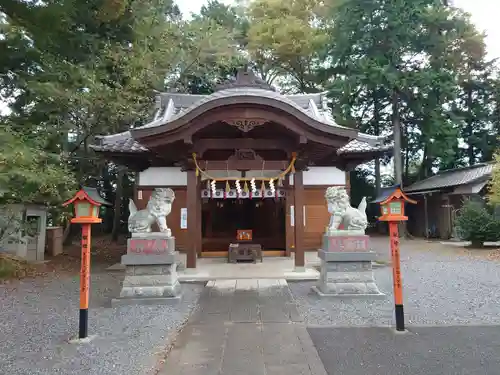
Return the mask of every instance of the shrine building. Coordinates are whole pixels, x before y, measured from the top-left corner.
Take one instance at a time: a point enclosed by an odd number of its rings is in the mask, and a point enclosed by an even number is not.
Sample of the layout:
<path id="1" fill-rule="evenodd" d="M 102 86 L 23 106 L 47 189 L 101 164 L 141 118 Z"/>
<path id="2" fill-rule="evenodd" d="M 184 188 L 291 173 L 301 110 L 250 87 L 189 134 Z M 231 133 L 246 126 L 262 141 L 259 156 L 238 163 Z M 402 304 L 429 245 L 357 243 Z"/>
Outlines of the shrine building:
<path id="1" fill-rule="evenodd" d="M 386 139 L 361 133 L 354 129 L 337 125 L 326 103 L 325 93 L 283 95 L 247 70 L 240 70 L 235 80 L 219 86 L 212 95 L 194 95 L 168 92 L 157 95 L 155 116 L 149 123 L 122 133 L 100 137 L 93 149 L 103 157 L 137 172 L 134 199 L 139 210 L 145 208 L 151 193 L 156 187 L 171 187 L 177 195 L 167 222 L 175 237 L 178 251 L 187 253 L 187 268 L 195 268 L 198 257 L 225 256 L 238 231 L 250 232 L 252 242 L 261 245 L 263 255 L 290 256 L 293 252 L 297 270 L 305 266 L 304 251 L 315 251 L 321 246 L 322 236 L 329 219 L 324 194 L 328 186 L 345 186 L 350 189 L 348 171 L 360 164 L 392 152 L 392 145 L 387 145 Z"/>

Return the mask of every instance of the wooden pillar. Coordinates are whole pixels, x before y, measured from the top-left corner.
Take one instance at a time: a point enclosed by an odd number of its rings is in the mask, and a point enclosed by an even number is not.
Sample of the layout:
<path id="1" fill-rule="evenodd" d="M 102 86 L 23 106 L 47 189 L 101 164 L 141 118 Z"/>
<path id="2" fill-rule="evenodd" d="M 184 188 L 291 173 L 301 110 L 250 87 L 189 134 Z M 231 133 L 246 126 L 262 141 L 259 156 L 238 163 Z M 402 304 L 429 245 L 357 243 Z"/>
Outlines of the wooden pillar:
<path id="1" fill-rule="evenodd" d="M 428 206 L 428 202 L 427 195 L 428 194 L 424 193 L 424 214 L 425 232 L 425 238 L 429 239 L 429 225 Z"/>
<path id="2" fill-rule="evenodd" d="M 296 171 L 294 178 L 294 195 L 295 233 L 295 268 L 303 268 L 305 265 L 304 242 L 304 204 L 305 202 L 303 178 L 303 171 Z"/>
<path id="3" fill-rule="evenodd" d="M 292 252 L 293 252 L 295 239 L 294 228 L 292 225 L 294 222 L 295 217 L 292 218 L 292 212 L 291 207 L 294 206 L 294 196 L 293 185 L 290 184 L 290 177 L 288 174 L 284 182 L 284 188 L 286 192 L 286 198 L 285 204 L 286 204 L 285 227 L 286 249 L 285 256 L 290 257 Z"/>
<path id="4" fill-rule="evenodd" d="M 189 238 L 187 250 L 187 255 L 186 268 L 196 268 L 197 254 L 199 246 L 201 246 L 199 239 L 201 239 L 201 227 L 198 227 L 198 216 L 201 215 L 200 208 L 200 196 L 198 186 L 198 178 L 194 170 L 190 170 L 186 172 L 187 174 L 187 229 L 189 234 L 188 238 Z"/>
<path id="5" fill-rule="evenodd" d="M 202 253 L 202 206 L 201 193 L 202 187 L 201 178 L 197 178 L 196 201 L 196 227 L 197 229 L 195 233 L 196 241 L 197 256 L 201 257 Z"/>
<path id="6" fill-rule="evenodd" d="M 346 190 L 350 197 L 351 195 L 351 186 L 350 175 L 350 171 L 349 169 L 345 171 L 345 188 Z"/>

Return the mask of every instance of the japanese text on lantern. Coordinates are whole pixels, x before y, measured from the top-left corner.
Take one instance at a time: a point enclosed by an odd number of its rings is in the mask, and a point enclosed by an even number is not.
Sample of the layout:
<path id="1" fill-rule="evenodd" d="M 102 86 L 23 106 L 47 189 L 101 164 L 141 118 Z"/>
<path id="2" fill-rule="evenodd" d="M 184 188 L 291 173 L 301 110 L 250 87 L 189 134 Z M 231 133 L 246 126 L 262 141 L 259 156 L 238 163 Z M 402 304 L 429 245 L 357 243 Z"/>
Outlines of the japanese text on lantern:
<path id="1" fill-rule="evenodd" d="M 393 261 L 395 265 L 393 272 L 394 272 L 394 281 L 395 285 L 397 288 L 401 288 L 401 273 L 399 265 L 400 263 L 400 252 L 399 248 L 400 242 L 398 237 L 393 236 L 391 239 L 391 248 Z"/>
<path id="2" fill-rule="evenodd" d="M 88 276 L 89 272 L 88 256 L 87 253 L 91 250 L 89 249 L 88 236 L 83 234 L 82 239 L 82 252 L 81 267 L 80 274 L 81 280 L 86 280 Z M 81 292 L 84 293 L 87 291 L 88 287 L 88 283 L 83 281 L 80 285 Z"/>

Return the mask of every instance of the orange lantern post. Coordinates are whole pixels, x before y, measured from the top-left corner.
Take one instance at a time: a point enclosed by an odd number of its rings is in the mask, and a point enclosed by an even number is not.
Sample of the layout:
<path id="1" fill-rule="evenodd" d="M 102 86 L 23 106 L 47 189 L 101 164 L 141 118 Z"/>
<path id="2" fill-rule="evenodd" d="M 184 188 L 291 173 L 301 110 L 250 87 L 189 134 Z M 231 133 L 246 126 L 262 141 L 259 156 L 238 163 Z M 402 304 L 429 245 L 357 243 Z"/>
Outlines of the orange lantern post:
<path id="1" fill-rule="evenodd" d="M 389 225 L 390 240 L 393 274 L 393 282 L 395 306 L 396 331 L 405 331 L 403 302 L 402 281 L 400 263 L 400 246 L 398 227 L 398 223 L 402 221 L 407 221 L 408 217 L 404 215 L 405 203 L 417 204 L 417 201 L 408 198 L 398 185 L 389 190 L 386 190 L 386 194 L 374 201 L 380 204 L 381 210 L 381 215 L 378 220 L 381 221 L 387 221 Z"/>
<path id="2" fill-rule="evenodd" d="M 91 227 L 91 224 L 101 223 L 102 219 L 99 218 L 99 208 L 103 205 L 109 206 L 110 204 L 101 197 L 95 188 L 83 187 L 75 194 L 75 196 L 63 204 L 64 207 L 73 204 L 75 216 L 71 219 L 71 223 L 82 224 L 81 249 L 80 291 L 79 339 L 87 338 L 88 334 L 88 316 L 89 294 L 90 270 Z"/>

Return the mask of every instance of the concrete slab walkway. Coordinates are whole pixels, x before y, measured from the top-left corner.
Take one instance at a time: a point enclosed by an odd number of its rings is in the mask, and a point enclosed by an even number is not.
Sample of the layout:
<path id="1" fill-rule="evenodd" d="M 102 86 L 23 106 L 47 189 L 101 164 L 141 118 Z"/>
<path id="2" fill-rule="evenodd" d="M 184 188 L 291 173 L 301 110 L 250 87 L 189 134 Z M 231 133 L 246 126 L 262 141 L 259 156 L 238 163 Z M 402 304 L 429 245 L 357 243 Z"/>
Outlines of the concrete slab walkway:
<path id="1" fill-rule="evenodd" d="M 411 326 L 406 334 L 396 334 L 390 328 L 376 327 L 350 327 L 346 328 L 320 327 L 308 328 L 309 332 L 329 375 L 358 375 L 362 374 L 377 375 L 399 375 L 403 374 L 420 375 L 499 375 L 500 361 L 498 351 L 500 344 L 500 326 L 477 326 L 415 327 Z"/>
<path id="2" fill-rule="evenodd" d="M 282 279 L 243 280 L 220 280 L 209 282 L 200 299 L 199 309 L 190 319 L 187 325 L 178 338 L 164 365 L 158 374 L 165 375 L 270 375 L 286 374 L 303 375 L 327 375 L 325 370 L 297 310 L 286 281 Z"/>

